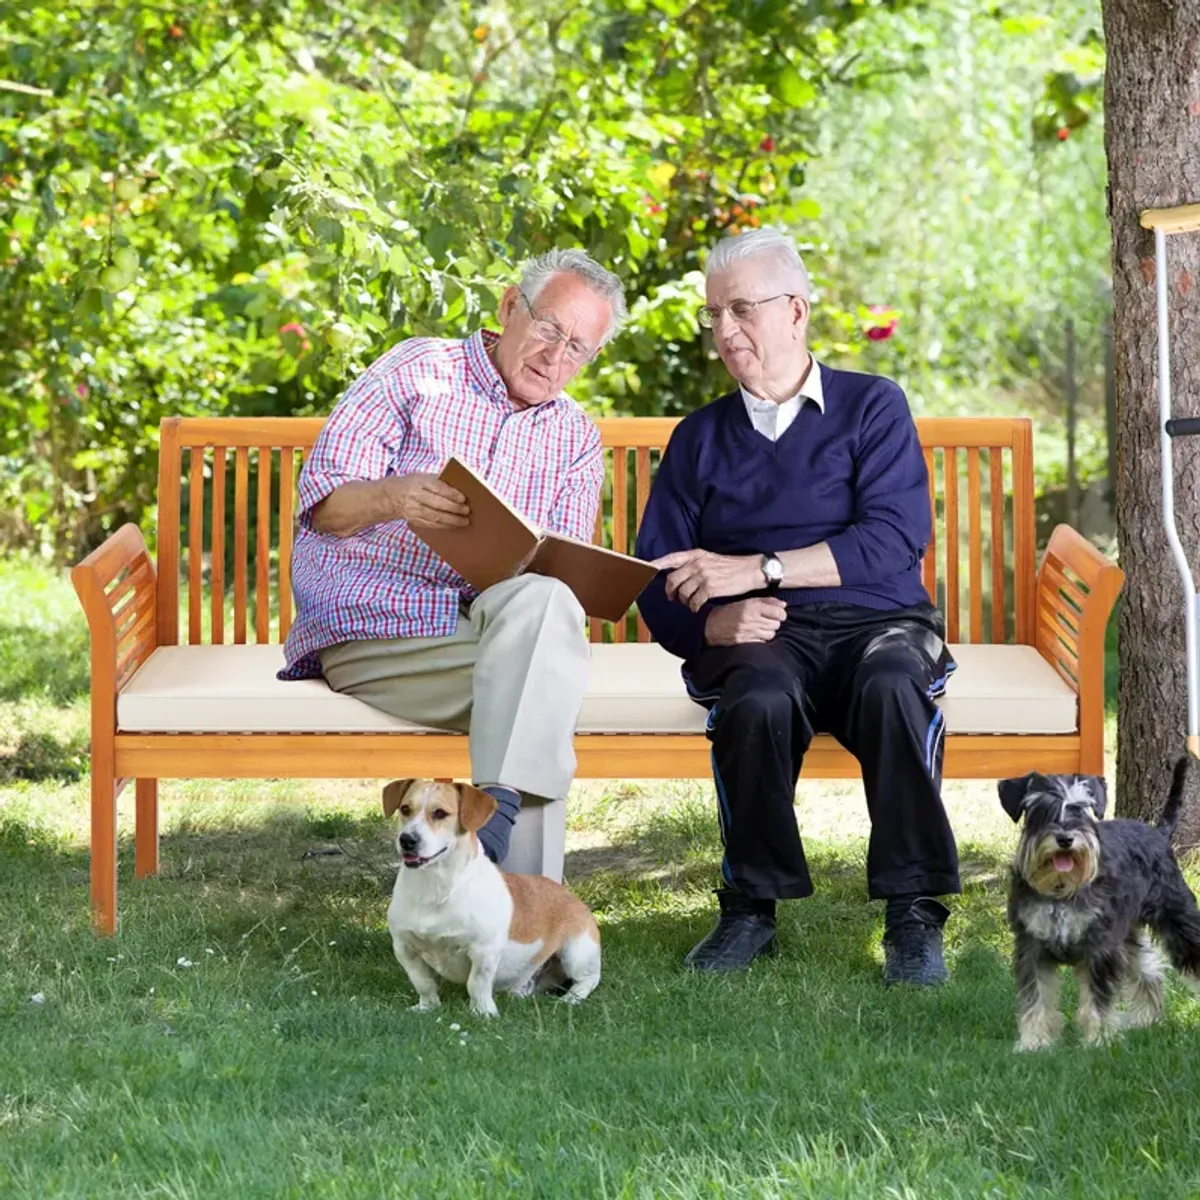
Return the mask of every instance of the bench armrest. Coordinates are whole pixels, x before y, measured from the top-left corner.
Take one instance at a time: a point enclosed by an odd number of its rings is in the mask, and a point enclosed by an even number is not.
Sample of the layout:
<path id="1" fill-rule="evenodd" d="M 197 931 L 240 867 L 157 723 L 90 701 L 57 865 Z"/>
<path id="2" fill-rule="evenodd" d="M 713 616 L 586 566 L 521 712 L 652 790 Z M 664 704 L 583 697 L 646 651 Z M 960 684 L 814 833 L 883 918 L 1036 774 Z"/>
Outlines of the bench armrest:
<path id="1" fill-rule="evenodd" d="M 1087 763 L 1083 770 L 1098 774 L 1103 772 L 1105 637 L 1108 621 L 1123 581 L 1123 571 L 1069 525 L 1059 524 L 1052 533 L 1038 574 L 1035 613 L 1035 647 L 1078 695 L 1082 761 Z"/>
<path id="2" fill-rule="evenodd" d="M 84 610 L 90 632 L 93 720 L 97 715 L 97 708 L 109 710 L 115 723 L 115 696 L 157 646 L 157 579 L 155 566 L 149 555 L 142 534 L 136 525 L 129 523 L 122 526 L 72 570 L 71 579 Z"/>

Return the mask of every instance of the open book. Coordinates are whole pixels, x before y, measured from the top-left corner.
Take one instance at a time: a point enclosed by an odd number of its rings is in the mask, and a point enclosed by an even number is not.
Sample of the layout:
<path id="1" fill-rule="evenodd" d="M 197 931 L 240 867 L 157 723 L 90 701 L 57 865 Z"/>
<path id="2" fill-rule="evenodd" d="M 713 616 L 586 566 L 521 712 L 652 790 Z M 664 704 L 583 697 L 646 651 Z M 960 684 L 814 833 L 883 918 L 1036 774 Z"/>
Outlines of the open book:
<path id="1" fill-rule="evenodd" d="M 461 461 L 452 457 L 438 477 L 463 494 L 470 508 L 470 524 L 463 528 L 416 528 L 412 530 L 479 592 L 504 580 L 527 572 L 556 578 L 569 586 L 589 616 L 613 621 L 620 620 L 657 571 L 645 561 L 563 535 L 541 531 L 507 503 Z"/>

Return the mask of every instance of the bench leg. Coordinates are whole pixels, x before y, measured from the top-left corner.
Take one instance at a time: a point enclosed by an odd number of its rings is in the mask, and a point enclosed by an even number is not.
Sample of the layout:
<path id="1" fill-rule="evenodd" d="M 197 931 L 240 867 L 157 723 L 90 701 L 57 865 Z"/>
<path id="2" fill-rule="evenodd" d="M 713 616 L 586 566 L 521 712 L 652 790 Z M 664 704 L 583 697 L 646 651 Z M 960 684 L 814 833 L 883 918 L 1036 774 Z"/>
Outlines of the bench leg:
<path id="1" fill-rule="evenodd" d="M 117 890 L 116 781 L 104 762 L 94 761 L 91 778 L 91 896 L 94 926 L 99 934 L 108 935 L 115 934 L 117 923 Z"/>
<path id="2" fill-rule="evenodd" d="M 158 780 L 138 778 L 136 783 L 135 866 L 135 877 L 142 878 L 157 875 L 159 868 L 159 837 Z"/>
<path id="3" fill-rule="evenodd" d="M 566 820 L 566 799 L 537 803 L 534 797 L 525 796 L 511 836 L 509 851 L 502 865 L 505 871 L 516 874 L 543 874 L 558 882 L 562 882 L 565 850 Z"/>

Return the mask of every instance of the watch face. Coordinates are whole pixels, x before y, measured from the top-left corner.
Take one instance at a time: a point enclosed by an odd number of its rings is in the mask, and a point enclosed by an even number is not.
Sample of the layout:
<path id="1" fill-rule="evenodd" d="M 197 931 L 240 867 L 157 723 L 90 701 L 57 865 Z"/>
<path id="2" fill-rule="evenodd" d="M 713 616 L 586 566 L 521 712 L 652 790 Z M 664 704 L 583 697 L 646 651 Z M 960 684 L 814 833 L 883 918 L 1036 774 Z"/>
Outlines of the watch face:
<path id="1" fill-rule="evenodd" d="M 776 558 L 772 557 L 768 557 L 763 565 L 764 572 L 768 579 L 773 581 L 782 579 L 783 571 L 783 564 Z"/>

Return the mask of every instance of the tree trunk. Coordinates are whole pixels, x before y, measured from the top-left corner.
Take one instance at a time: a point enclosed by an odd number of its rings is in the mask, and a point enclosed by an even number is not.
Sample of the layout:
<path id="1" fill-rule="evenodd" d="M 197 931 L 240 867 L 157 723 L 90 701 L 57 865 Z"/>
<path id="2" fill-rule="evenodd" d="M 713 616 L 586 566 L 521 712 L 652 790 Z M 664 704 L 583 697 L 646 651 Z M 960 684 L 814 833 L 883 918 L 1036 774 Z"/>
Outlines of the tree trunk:
<path id="1" fill-rule="evenodd" d="M 1117 453 L 1116 514 L 1121 563 L 1126 575 L 1119 620 L 1120 660 L 1117 791 L 1120 814 L 1154 818 L 1164 802 L 1170 766 L 1184 749 L 1187 714 L 1183 589 L 1163 530 L 1157 382 L 1154 236 L 1138 224 L 1141 210 L 1200 202 L 1200 0 L 1102 0 L 1107 52 L 1105 88 L 1105 135 L 1108 164 L 1114 298 L 1114 342 L 1118 440 Z M 1168 286 L 1174 415 L 1200 414 L 1200 233 L 1168 237 Z M 1190 563 L 1200 567 L 1200 440 L 1180 440 L 1175 447 L 1177 523 Z M 1179 837 L 1180 844 L 1200 843 L 1200 811 L 1188 804 Z"/>

